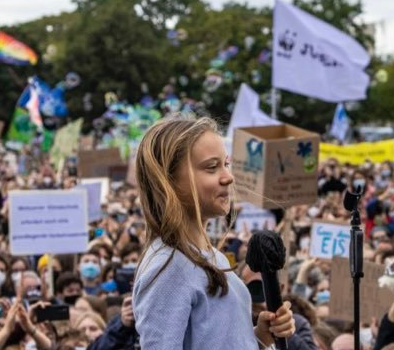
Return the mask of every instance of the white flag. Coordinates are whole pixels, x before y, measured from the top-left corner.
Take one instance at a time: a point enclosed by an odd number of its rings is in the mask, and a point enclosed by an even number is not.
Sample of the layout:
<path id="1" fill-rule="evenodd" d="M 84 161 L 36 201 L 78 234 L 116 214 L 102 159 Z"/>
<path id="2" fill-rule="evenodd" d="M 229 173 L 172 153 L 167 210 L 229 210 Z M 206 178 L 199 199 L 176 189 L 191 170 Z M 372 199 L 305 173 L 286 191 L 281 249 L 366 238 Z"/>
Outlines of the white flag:
<path id="1" fill-rule="evenodd" d="M 280 122 L 271 118 L 266 114 L 259 108 L 259 97 L 257 93 L 245 83 L 242 83 L 240 88 L 230 122 L 227 132 L 227 138 L 232 139 L 234 131 L 237 128 L 244 127 L 259 126 L 276 125 L 281 124 Z"/>
<path id="2" fill-rule="evenodd" d="M 342 103 L 341 103 L 337 105 L 334 115 L 331 127 L 330 134 L 332 136 L 336 138 L 341 141 L 344 141 L 350 125 L 350 121 L 346 113 L 346 111 Z"/>
<path id="3" fill-rule="evenodd" d="M 338 102 L 365 99 L 370 77 L 362 70 L 368 65 L 370 58 L 365 49 L 351 37 L 332 26 L 290 4 L 284 2 L 280 0 L 276 0 L 274 12 L 274 33 L 272 86 L 329 102 Z"/>

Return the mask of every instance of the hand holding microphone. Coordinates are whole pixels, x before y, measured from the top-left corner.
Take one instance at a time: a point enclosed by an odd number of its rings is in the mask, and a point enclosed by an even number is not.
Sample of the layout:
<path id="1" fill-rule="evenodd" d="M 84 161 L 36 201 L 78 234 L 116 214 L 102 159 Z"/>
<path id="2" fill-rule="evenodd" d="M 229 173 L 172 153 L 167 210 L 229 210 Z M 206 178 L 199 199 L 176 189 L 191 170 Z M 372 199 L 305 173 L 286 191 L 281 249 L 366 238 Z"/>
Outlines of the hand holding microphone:
<path id="1" fill-rule="evenodd" d="M 267 230 L 255 231 L 249 242 L 246 261 L 252 271 L 261 273 L 263 281 L 263 289 L 268 311 L 261 312 L 259 316 L 257 327 L 255 331 L 257 337 L 264 343 L 268 345 L 275 340 L 276 350 L 287 350 L 287 342 L 286 338 L 292 335 L 295 331 L 294 320 L 290 309 L 291 305 L 289 302 L 282 303 L 281 292 L 277 271 L 283 268 L 285 261 L 286 251 L 278 233 Z"/>

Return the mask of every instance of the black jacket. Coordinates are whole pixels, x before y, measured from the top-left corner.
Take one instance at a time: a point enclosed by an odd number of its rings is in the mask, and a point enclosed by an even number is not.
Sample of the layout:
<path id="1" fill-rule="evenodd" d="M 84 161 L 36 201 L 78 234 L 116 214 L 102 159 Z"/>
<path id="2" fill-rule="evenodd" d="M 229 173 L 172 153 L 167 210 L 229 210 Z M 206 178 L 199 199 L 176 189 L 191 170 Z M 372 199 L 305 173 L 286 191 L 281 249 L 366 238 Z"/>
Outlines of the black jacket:
<path id="1" fill-rule="evenodd" d="M 296 330 L 294 334 L 288 340 L 288 350 L 317 350 L 317 346 L 314 341 L 311 326 L 309 322 L 302 316 L 298 314 L 293 315 L 295 322 Z"/>
<path id="2" fill-rule="evenodd" d="M 121 315 L 115 317 L 108 323 L 104 333 L 88 346 L 87 350 L 121 350 L 125 349 L 130 350 L 134 349 L 134 343 L 137 339 L 137 334 L 134 327 L 125 327 L 121 321 Z"/>
<path id="3" fill-rule="evenodd" d="M 378 330 L 378 333 L 375 345 L 374 350 L 379 350 L 383 348 L 385 346 L 389 344 L 394 342 L 394 323 L 389 320 L 388 318 L 388 314 L 385 314 L 382 319 Z"/>

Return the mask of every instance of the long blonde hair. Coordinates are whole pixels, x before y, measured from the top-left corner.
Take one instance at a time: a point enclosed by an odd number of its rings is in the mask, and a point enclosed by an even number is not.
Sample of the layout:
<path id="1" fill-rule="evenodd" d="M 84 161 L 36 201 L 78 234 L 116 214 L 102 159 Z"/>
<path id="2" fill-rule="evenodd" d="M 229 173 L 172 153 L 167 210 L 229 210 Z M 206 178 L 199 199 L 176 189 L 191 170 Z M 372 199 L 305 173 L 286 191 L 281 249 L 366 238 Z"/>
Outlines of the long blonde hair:
<path id="1" fill-rule="evenodd" d="M 217 124 L 210 118 L 204 117 L 199 119 L 185 118 L 167 118 L 152 126 L 145 135 L 139 147 L 136 160 L 136 177 L 140 192 L 141 205 L 146 219 L 147 225 L 145 250 L 142 254 L 141 260 L 146 253 L 147 249 L 156 238 L 160 237 L 164 244 L 172 248 L 172 253 L 166 262 L 153 279 L 152 283 L 171 261 L 176 250 L 180 251 L 192 262 L 204 270 L 208 278 L 207 292 L 214 297 L 220 289 L 220 296 L 226 295 L 228 291 L 228 285 L 225 273 L 203 257 L 200 250 L 192 244 L 192 236 L 188 229 L 188 224 L 191 215 L 196 221 L 200 233 L 204 238 L 209 249 L 213 249 L 202 222 L 199 202 L 190 159 L 191 150 L 195 142 L 207 131 L 218 133 Z M 193 212 L 180 201 L 180 194 L 176 192 L 175 173 L 183 161 L 187 162 L 189 172 L 191 191 L 194 203 Z"/>

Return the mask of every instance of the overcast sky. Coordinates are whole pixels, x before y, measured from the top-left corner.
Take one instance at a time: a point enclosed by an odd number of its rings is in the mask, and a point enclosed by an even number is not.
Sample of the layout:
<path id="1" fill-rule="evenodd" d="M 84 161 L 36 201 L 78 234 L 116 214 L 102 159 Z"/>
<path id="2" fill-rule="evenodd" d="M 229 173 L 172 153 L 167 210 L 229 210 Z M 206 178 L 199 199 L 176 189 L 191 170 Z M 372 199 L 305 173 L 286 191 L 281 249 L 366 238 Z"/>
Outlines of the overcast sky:
<path id="1" fill-rule="evenodd" d="M 0 0 L 0 25 L 14 24 L 24 22 L 42 17 L 44 15 L 51 15 L 58 14 L 62 11 L 71 11 L 76 7 L 71 2 L 71 0 Z M 364 4 L 365 14 L 365 19 L 369 22 L 389 18 L 394 18 L 394 0 L 362 0 Z M 260 7 L 268 5 L 272 6 L 275 0 L 234 0 L 241 3 L 247 2 L 250 5 L 256 7 Z M 219 8 L 225 3 L 229 0 L 206 0 L 215 8 Z"/>

